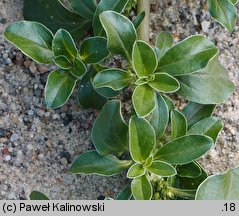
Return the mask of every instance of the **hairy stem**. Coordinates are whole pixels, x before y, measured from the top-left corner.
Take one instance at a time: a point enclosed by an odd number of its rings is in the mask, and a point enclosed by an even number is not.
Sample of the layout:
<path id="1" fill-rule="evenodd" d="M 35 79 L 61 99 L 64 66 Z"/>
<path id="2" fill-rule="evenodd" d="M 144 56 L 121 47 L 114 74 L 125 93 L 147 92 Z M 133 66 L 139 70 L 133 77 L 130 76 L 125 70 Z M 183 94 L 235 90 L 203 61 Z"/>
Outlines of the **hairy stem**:
<path id="1" fill-rule="evenodd" d="M 150 0 L 138 0 L 137 3 L 137 14 L 139 14 L 144 11 L 145 11 L 145 17 L 140 26 L 138 30 L 138 37 L 139 39 L 144 41 L 148 43 L 149 41 L 149 31 L 150 13 Z"/>

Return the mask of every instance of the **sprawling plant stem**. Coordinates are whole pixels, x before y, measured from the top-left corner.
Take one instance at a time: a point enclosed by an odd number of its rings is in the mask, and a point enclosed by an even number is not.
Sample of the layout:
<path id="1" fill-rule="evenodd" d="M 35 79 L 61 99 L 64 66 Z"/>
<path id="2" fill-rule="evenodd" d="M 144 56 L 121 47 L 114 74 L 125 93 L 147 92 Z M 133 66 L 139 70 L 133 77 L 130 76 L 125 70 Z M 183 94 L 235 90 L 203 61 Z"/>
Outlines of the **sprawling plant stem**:
<path id="1" fill-rule="evenodd" d="M 138 0 L 137 3 L 137 14 L 139 14 L 143 11 L 145 11 L 145 17 L 138 30 L 138 35 L 139 39 L 146 41 L 144 42 L 149 42 L 149 30 L 150 14 L 150 0 Z"/>

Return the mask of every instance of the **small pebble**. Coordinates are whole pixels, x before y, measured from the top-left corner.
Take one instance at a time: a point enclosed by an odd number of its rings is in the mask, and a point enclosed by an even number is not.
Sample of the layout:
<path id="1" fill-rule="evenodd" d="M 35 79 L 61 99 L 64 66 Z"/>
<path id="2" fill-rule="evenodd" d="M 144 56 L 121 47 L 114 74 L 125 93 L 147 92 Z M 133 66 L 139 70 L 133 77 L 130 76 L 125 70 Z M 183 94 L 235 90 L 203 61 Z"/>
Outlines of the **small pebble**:
<path id="1" fill-rule="evenodd" d="M 30 111 L 29 109 L 28 114 L 30 116 L 34 115 L 34 113 L 31 109 Z"/>
<path id="2" fill-rule="evenodd" d="M 19 140 L 20 136 L 16 133 L 13 133 L 10 138 L 11 143 L 12 142 L 17 142 L 15 141 Z"/>
<path id="3" fill-rule="evenodd" d="M 10 155 L 6 155 L 4 158 L 4 162 L 5 161 L 7 162 L 11 160 L 11 156 Z"/>

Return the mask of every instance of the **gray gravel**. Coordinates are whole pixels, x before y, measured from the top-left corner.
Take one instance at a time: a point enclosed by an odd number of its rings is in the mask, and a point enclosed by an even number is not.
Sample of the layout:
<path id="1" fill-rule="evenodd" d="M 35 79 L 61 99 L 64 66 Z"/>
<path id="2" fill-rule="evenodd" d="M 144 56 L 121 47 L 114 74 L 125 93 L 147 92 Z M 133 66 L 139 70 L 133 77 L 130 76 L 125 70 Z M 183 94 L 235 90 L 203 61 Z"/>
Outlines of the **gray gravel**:
<path id="1" fill-rule="evenodd" d="M 3 39 L 2 33 L 8 24 L 14 21 L 22 19 L 22 0 L 14 0 L 6 1 L 0 0 L 0 7 L 0 127 L 0 199 L 28 199 L 30 192 L 34 189 L 39 190 L 49 195 L 53 199 L 96 199 L 100 196 L 112 196 L 120 190 L 126 183 L 124 175 L 108 178 L 96 176 L 72 175 L 68 173 L 69 164 L 76 156 L 85 151 L 92 148 L 90 133 L 93 121 L 98 114 L 96 110 L 83 110 L 77 105 L 75 94 L 65 106 L 56 110 L 50 110 L 46 108 L 43 97 L 43 90 L 48 72 L 53 68 L 36 64 Z M 228 69 L 230 77 L 237 87 L 235 91 L 225 104 L 218 106 L 216 114 L 224 120 L 224 128 L 215 148 L 208 156 L 203 159 L 203 166 L 213 174 L 239 164 L 239 136 L 237 132 L 239 128 L 239 90 L 238 86 L 239 62 L 239 36 L 238 25 L 231 35 L 210 17 L 205 5 L 205 1 L 179 1 L 165 1 L 153 0 L 151 17 L 152 39 L 162 30 L 172 31 L 176 43 L 177 42 L 192 34 L 203 34 L 216 43 L 220 50 L 220 61 Z"/>

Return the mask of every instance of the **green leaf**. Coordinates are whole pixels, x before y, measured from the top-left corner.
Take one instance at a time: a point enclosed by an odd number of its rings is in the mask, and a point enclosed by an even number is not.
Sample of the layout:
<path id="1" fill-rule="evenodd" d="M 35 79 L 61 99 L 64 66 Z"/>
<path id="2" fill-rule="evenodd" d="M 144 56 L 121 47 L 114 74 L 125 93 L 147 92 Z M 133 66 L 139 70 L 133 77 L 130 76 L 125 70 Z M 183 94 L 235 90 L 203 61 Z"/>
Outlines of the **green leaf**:
<path id="1" fill-rule="evenodd" d="M 101 24 L 100 19 L 99 17 L 102 12 L 110 10 L 115 11 L 120 13 L 123 12 L 123 11 L 125 7 L 128 3 L 129 0 L 101 0 L 97 7 L 93 20 L 93 27 L 94 35 L 100 35 L 100 36 L 104 35 L 104 30 Z"/>
<path id="2" fill-rule="evenodd" d="M 177 174 L 175 173 L 177 173 L 175 168 L 171 165 L 167 163 L 162 161 L 156 161 L 158 160 L 154 161 L 151 165 L 152 166 L 147 167 L 147 170 L 152 173 L 159 176 L 164 177 L 169 177 L 175 175 Z"/>
<path id="3" fill-rule="evenodd" d="M 236 1 L 234 0 L 208 0 L 208 7 L 212 17 L 214 18 L 221 24 L 225 27 L 226 27 L 229 32 L 232 32 L 234 29 L 236 24 L 237 14 L 237 10 L 235 6 L 231 3 L 236 3 Z"/>
<path id="4" fill-rule="evenodd" d="M 4 33 L 5 38 L 11 42 L 12 43 L 25 54 L 34 60 L 40 63 L 47 64 L 52 62 L 54 57 L 54 56 L 51 49 L 52 48 L 52 44 L 53 36 L 51 32 L 51 31 L 41 24 L 36 22 L 23 21 L 19 21 L 9 25 L 6 29 Z"/>
<path id="5" fill-rule="evenodd" d="M 81 77 L 82 76 L 86 73 L 87 69 L 85 65 L 81 60 L 77 59 L 75 59 L 74 63 L 74 67 L 72 67 L 70 71 L 71 71 L 72 75 L 76 77 L 77 78 Z"/>
<path id="6" fill-rule="evenodd" d="M 46 195 L 38 191 L 33 190 L 30 195 L 30 200 L 50 200 Z"/>
<path id="7" fill-rule="evenodd" d="M 130 62 L 131 62 L 131 56 L 134 42 L 135 42 L 137 36 L 136 35 L 136 31 L 131 21 L 126 17 L 120 14 L 113 11 L 105 11 L 100 15 L 100 19 L 103 26 L 106 32 L 108 40 L 108 49 L 111 53 L 115 54 L 119 54 L 123 56 Z"/>
<path id="8" fill-rule="evenodd" d="M 54 59 L 54 63 L 62 69 L 70 69 L 72 66 L 72 64 L 65 56 L 61 55 L 63 56 L 58 56 Z"/>
<path id="9" fill-rule="evenodd" d="M 126 123 L 124 121 L 121 112 L 121 105 L 120 101 L 116 100 L 111 100 L 106 103 L 101 112 L 94 123 L 92 131 L 92 139 L 96 149 L 100 154 L 104 155 L 113 154 L 120 155 L 124 152 L 128 150 L 128 127 Z"/>
<path id="10" fill-rule="evenodd" d="M 193 73 L 206 67 L 208 63 L 218 52 L 218 48 L 210 41 L 201 35 L 196 35 L 187 38 L 170 49 L 166 52 L 164 56 L 160 60 L 158 69 L 163 72 L 165 72 L 173 76 L 178 76 L 187 75 Z"/>
<path id="11" fill-rule="evenodd" d="M 159 160 L 167 162 L 171 164 L 186 164 L 191 162 L 199 158 L 205 154 L 212 148 L 213 144 L 213 140 L 210 138 L 206 136 L 200 135 L 187 135 L 178 138 L 166 144 L 158 150 L 158 151 L 155 156 L 155 160 Z"/>
<path id="12" fill-rule="evenodd" d="M 131 184 L 131 190 L 133 195 L 136 201 L 137 200 L 150 200 L 152 198 L 153 190 L 151 183 L 149 181 L 145 175 L 143 176 L 142 176 L 133 180 Z"/>
<path id="13" fill-rule="evenodd" d="M 94 71 L 93 67 L 91 67 L 88 72 L 84 75 L 81 81 L 79 89 L 77 94 L 77 98 L 78 102 L 83 109 L 91 108 L 100 109 L 102 108 L 107 101 L 107 99 L 96 92 L 92 84 L 92 77 L 94 73 Z M 90 97 L 90 101 L 89 99 Z"/>
<path id="14" fill-rule="evenodd" d="M 55 56 L 65 56 L 70 60 L 76 59 L 78 52 L 72 37 L 71 36 L 67 31 L 63 29 L 59 29 L 56 33 L 54 37 L 53 42 L 52 49 Z"/>
<path id="15" fill-rule="evenodd" d="M 91 27 L 91 20 L 85 19 L 80 16 L 76 13 L 70 11 L 59 2 L 59 0 L 24 0 L 24 17 L 26 20 L 30 20 L 39 22 L 43 24 L 49 28 L 54 33 L 61 28 L 66 30 L 70 32 L 70 33 L 76 42 L 77 41 L 82 37 L 86 35 L 85 34 Z M 43 16 L 43 12 L 44 10 L 44 14 Z"/>
<path id="16" fill-rule="evenodd" d="M 81 16 L 87 19 L 93 20 L 91 19 L 93 19 L 97 4 L 96 5 L 96 0 L 68 0 L 68 2 L 71 8 L 77 13 Z"/>
<path id="17" fill-rule="evenodd" d="M 96 151 L 89 151 L 82 154 L 77 158 L 74 160 L 70 168 L 70 172 L 76 174 L 80 173 L 87 174 L 96 174 L 105 176 L 109 176 L 117 174 L 128 168 L 132 163 L 131 161 L 121 160 L 117 159 L 115 156 L 111 155 L 102 156 Z"/>
<path id="18" fill-rule="evenodd" d="M 156 105 L 154 110 L 153 111 L 150 119 L 150 123 L 154 129 L 156 134 L 156 139 L 158 140 L 164 133 L 167 127 L 169 119 L 169 113 L 167 105 L 164 99 L 160 94 L 156 94 Z"/>
<path id="19" fill-rule="evenodd" d="M 184 108 L 182 112 L 186 118 L 187 120 L 188 125 L 188 129 L 190 129 L 194 124 L 203 119 L 211 116 L 215 108 L 215 105 L 208 104 L 208 105 L 199 104 L 194 102 L 189 102 Z"/>
<path id="20" fill-rule="evenodd" d="M 131 187 L 127 187 L 125 188 L 117 195 L 116 200 L 130 200 L 132 196 Z"/>
<path id="21" fill-rule="evenodd" d="M 167 32 L 161 32 L 157 35 L 156 42 L 156 48 L 158 55 L 158 59 L 160 59 L 173 45 L 173 38 L 171 34 Z"/>
<path id="22" fill-rule="evenodd" d="M 137 17 L 133 20 L 133 24 L 136 30 L 137 29 L 138 29 L 140 25 L 144 19 L 145 15 L 145 11 L 142 12 L 136 16 Z"/>
<path id="23" fill-rule="evenodd" d="M 172 140 L 179 137 L 186 135 L 187 131 L 187 122 L 186 118 L 182 113 L 175 109 L 171 111 L 171 140 Z"/>
<path id="24" fill-rule="evenodd" d="M 176 170 L 177 168 L 177 174 L 181 177 L 191 178 L 195 178 L 199 177 L 202 173 L 202 171 L 200 167 L 197 162 L 192 162 L 187 164 L 181 165 L 177 165 Z"/>
<path id="25" fill-rule="evenodd" d="M 188 132 L 188 134 L 197 134 L 206 135 L 212 138 L 214 142 L 215 143 L 219 134 L 223 127 L 222 120 L 217 117 L 212 116 L 207 118 L 206 118 L 198 122 L 192 126 Z"/>
<path id="26" fill-rule="evenodd" d="M 238 200 L 239 198 L 239 190 L 238 186 L 239 182 L 239 169 L 238 167 L 233 169 L 229 169 L 226 173 L 215 175 L 208 177 L 199 187 L 197 191 L 196 198 L 196 200 Z"/>
<path id="27" fill-rule="evenodd" d="M 155 100 L 155 95 L 152 89 L 147 85 L 142 85 L 136 87 L 133 93 L 132 98 L 134 108 L 138 116 L 143 117 L 144 117 L 150 114 L 154 109 L 156 105 Z"/>
<path id="28" fill-rule="evenodd" d="M 154 72 L 157 66 L 157 58 L 155 53 L 152 47 L 143 41 L 139 40 L 136 40 L 133 47 L 133 53 L 132 55 L 133 59 L 133 63 L 134 69 L 138 77 L 148 76 Z"/>
<path id="29" fill-rule="evenodd" d="M 150 157 L 151 153 L 155 146 L 156 140 L 155 133 L 153 127 L 143 118 L 139 118 L 136 116 L 132 116 L 129 122 L 129 147 L 131 156 L 135 162 L 143 163 L 144 162 Z"/>
<path id="30" fill-rule="evenodd" d="M 162 95 L 163 98 L 167 105 L 169 113 L 172 109 L 175 109 L 175 106 L 173 101 L 172 100 L 172 99 L 165 95 Z"/>
<path id="31" fill-rule="evenodd" d="M 48 76 L 48 77 L 45 89 L 45 98 L 47 106 L 52 109 L 55 109 L 62 106 L 66 103 L 73 91 L 76 84 L 76 78 L 71 75 L 68 71 L 58 70 L 56 70 L 51 72 Z"/>
<path id="32" fill-rule="evenodd" d="M 115 97 L 120 93 L 119 91 L 115 91 L 112 89 L 108 87 L 103 87 L 101 88 L 95 88 L 95 91 L 101 95 L 102 96 L 106 98 L 111 98 Z M 109 68 L 98 64 L 94 64 L 93 67 L 95 72 L 94 76 L 98 73 L 102 71 L 103 70 L 109 69 Z M 93 80 L 92 81 L 93 83 Z"/>
<path id="33" fill-rule="evenodd" d="M 230 95 L 234 90 L 235 86 L 229 79 L 226 71 L 219 61 L 217 56 L 211 60 L 205 69 L 190 75 L 186 76 L 178 77 L 180 84 L 180 88 L 177 93 L 185 98 L 190 101 L 203 104 L 217 104 L 224 103 L 225 101 Z"/>
<path id="34" fill-rule="evenodd" d="M 109 56 L 109 52 L 107 48 L 107 40 L 106 38 L 97 36 L 98 37 L 94 37 L 88 38 L 85 40 L 83 42 L 80 47 L 80 57 L 84 63 L 85 62 L 87 64 L 94 64 L 99 62 L 103 60 Z"/>
<path id="35" fill-rule="evenodd" d="M 180 88 L 180 84 L 179 83 L 174 77 L 169 75 L 170 74 L 164 73 L 155 73 L 154 76 L 155 77 L 154 80 L 148 82 L 148 83 L 151 87 L 157 91 L 165 93 L 172 93 L 176 91 Z"/>
<path id="36" fill-rule="evenodd" d="M 116 91 L 119 90 L 123 89 L 123 88 L 128 86 L 132 81 L 132 78 L 129 72 L 123 70 L 117 69 L 105 69 L 107 70 L 103 70 L 96 74 L 95 78 L 94 76 L 93 84 L 95 88 L 109 87 L 110 88 Z"/>
<path id="37" fill-rule="evenodd" d="M 127 177 L 130 178 L 136 178 L 141 176 L 145 174 L 146 170 L 144 168 L 142 164 L 140 164 L 136 163 L 132 165 L 129 169 L 127 173 Z"/>

